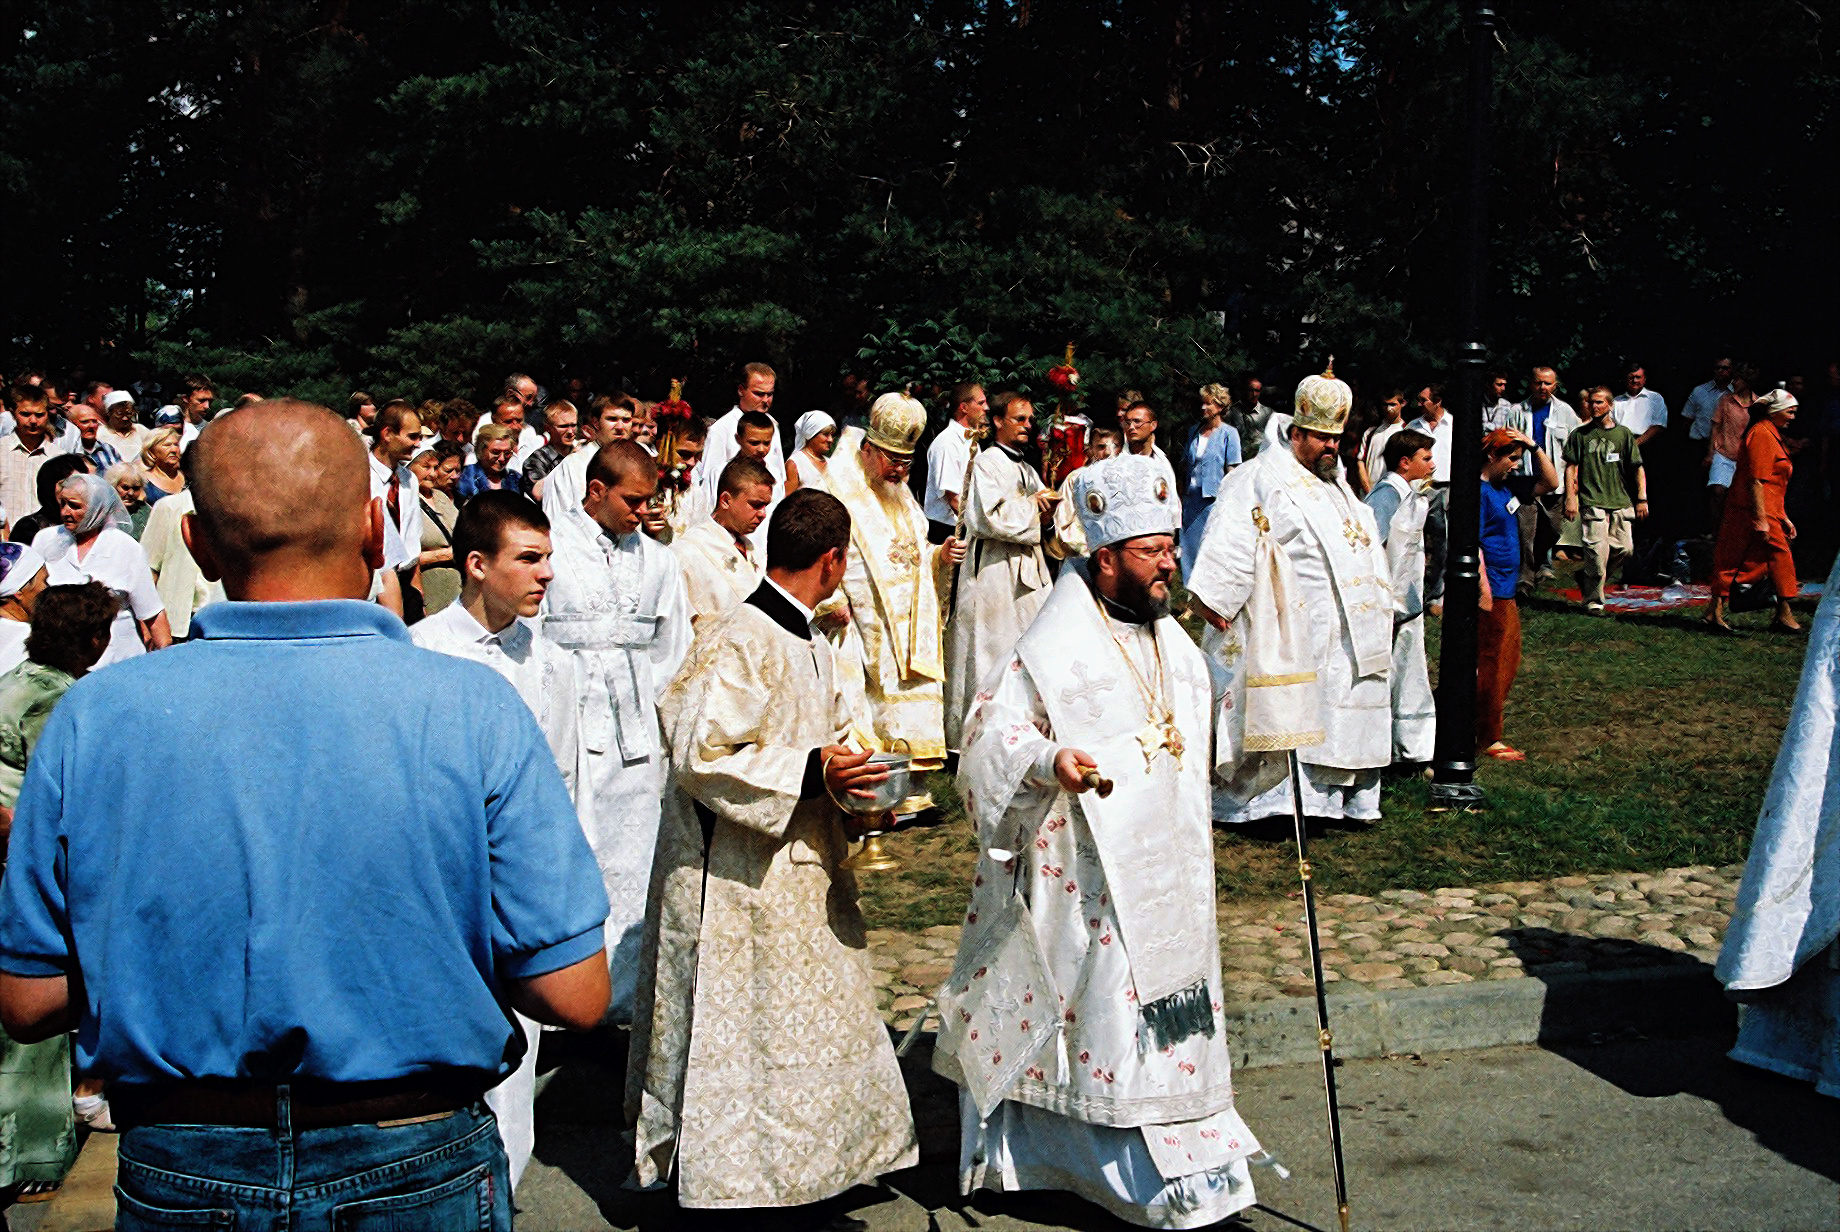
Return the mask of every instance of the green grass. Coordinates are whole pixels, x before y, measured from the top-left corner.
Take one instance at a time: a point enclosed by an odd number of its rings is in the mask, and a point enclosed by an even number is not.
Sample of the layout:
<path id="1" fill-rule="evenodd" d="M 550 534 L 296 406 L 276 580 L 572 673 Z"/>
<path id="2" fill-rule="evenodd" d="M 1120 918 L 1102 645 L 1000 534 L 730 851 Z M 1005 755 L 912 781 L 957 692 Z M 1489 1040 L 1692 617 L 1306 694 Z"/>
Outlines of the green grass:
<path id="1" fill-rule="evenodd" d="M 1361 893 L 1742 861 L 1799 677 L 1805 641 L 1764 631 L 1768 612 L 1735 617 L 1741 639 L 1711 639 L 1693 623 L 1699 614 L 1603 619 L 1551 608 L 1523 606 L 1523 664 L 1506 709 L 1506 740 L 1529 754 L 1526 763 L 1484 761 L 1477 774 L 1492 807 L 1477 813 L 1427 814 L 1428 784 L 1418 778 L 1391 778 L 1383 792 L 1383 820 L 1373 825 L 1313 830 L 1311 851 L 1319 893 Z M 936 776 L 931 787 L 948 814 L 946 824 L 893 838 L 887 845 L 904 864 L 897 872 L 861 876 L 870 926 L 911 929 L 960 921 L 976 852 L 947 778 Z M 1286 825 L 1257 830 L 1216 828 L 1217 879 L 1223 901 L 1275 897 L 1297 889 L 1294 849 Z M 1430 654 L 1435 676 L 1438 625 L 1432 621 Z"/>

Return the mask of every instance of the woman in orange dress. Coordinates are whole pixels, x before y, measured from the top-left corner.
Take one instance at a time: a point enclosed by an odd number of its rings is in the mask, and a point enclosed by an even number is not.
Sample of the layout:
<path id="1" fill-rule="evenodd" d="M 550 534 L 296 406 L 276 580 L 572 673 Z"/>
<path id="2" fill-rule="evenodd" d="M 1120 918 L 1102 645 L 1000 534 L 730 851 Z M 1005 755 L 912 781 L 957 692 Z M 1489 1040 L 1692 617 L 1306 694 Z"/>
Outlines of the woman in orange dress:
<path id="1" fill-rule="evenodd" d="M 1780 432 L 1796 415 L 1797 399 L 1782 388 L 1756 400 L 1751 409 L 1756 420 L 1745 436 L 1715 545 L 1710 604 L 1704 621 L 1716 631 L 1731 632 L 1724 615 L 1733 584 L 1771 579 L 1777 602 L 1771 629 L 1798 633 L 1803 630 L 1792 614 L 1789 602 L 1800 590 L 1789 543 L 1796 537 L 1796 529 L 1785 513 L 1785 495 L 1793 469 Z"/>

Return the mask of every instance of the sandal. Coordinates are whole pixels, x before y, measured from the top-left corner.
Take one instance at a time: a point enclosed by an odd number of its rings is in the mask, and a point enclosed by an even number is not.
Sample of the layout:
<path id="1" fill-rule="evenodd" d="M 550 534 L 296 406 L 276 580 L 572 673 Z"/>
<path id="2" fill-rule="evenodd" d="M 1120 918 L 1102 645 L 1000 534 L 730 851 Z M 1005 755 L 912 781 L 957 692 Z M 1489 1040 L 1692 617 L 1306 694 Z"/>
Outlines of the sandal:
<path id="1" fill-rule="evenodd" d="M 1788 624 L 1772 619 L 1768 626 L 1769 631 L 1797 636 L 1806 634 L 1806 626 Z"/>
<path id="2" fill-rule="evenodd" d="M 14 1199 L 17 1203 L 30 1203 L 48 1201 L 56 1197 L 62 1182 L 50 1181 L 28 1181 L 19 1186 Z"/>
<path id="3" fill-rule="evenodd" d="M 1709 618 L 1703 618 L 1699 621 L 1707 632 L 1717 636 L 1726 637 L 1738 637 L 1737 631 L 1727 623 Z"/>
<path id="4" fill-rule="evenodd" d="M 1498 760 L 1513 762 L 1521 762 L 1526 760 L 1526 754 L 1502 742 L 1498 742 L 1481 751 L 1485 755 Z"/>

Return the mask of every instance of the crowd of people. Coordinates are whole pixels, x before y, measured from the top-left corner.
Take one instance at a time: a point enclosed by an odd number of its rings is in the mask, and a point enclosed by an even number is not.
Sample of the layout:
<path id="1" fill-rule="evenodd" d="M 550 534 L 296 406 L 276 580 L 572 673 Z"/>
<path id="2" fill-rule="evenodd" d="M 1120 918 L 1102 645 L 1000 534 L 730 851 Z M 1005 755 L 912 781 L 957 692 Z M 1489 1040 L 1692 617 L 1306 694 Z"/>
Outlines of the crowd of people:
<path id="1" fill-rule="evenodd" d="M 619 394 L 549 398 L 530 375 L 512 374 L 489 406 L 352 397 L 339 411 L 248 394 L 214 416 L 212 382 L 191 376 L 157 412 L 100 382 L 71 399 L 39 376 L 12 386 L 0 442 L 0 800 L 12 857 L 0 893 L 0 1098 L 22 1118 L 0 1150 L 0 1183 L 22 1198 L 53 1188 L 74 1151 L 74 1124 L 121 1129 L 121 1203 L 153 1213 L 388 1206 L 402 1225 L 435 1227 L 464 1207 L 502 1227 L 533 1145 L 537 1044 L 543 1029 L 631 1028 L 626 1106 L 636 1185 L 672 1186 L 685 1208 L 752 1208 L 812 1203 L 915 1161 L 914 1130 L 891 1044 L 876 1013 L 847 843 L 927 814 L 926 772 L 952 768 L 980 849 L 959 956 L 941 994 L 937 1068 L 962 1087 L 964 1189 L 1066 1188 L 1145 1226 L 1201 1227 L 1251 1203 L 1256 1138 L 1233 1106 L 1214 929 L 1211 827 L 1283 815 L 1378 820 L 1383 769 L 1429 759 L 1437 722 L 1425 657 L 1425 620 L 1440 613 L 1454 420 L 1436 383 L 1383 396 L 1363 426 L 1352 387 L 1325 370 L 1274 411 L 1258 382 L 1203 386 L 1177 469 L 1157 442 L 1158 412 L 1135 390 L 1118 397 L 1116 424 L 968 381 L 945 393 L 943 429 L 904 391 L 781 424 L 772 367 L 746 363 L 724 415 Z M 1633 367 L 1623 394 L 1588 387 L 1575 413 L 1544 366 L 1514 403 L 1498 378 L 1483 441 L 1481 622 L 1476 749 L 1512 761 L 1502 716 L 1520 654 L 1518 603 L 1573 549 L 1587 613 L 1650 519 L 1648 465 L 1669 413 Z M 1739 364 L 1727 389 L 1688 400 L 1718 529 L 1711 623 L 1735 587 L 1770 578 L 1786 629 L 1795 580 L 1786 507 L 1796 398 Z M 86 755 L 123 713 L 174 714 L 199 752 L 179 782 L 167 758 Z M 235 1143 L 279 1133 L 305 1154 L 285 1176 Z M 1169 611 L 1178 577 L 1202 630 L 1199 645 Z M 371 1188 L 319 1184 L 365 1168 L 382 1170 Z M 881 800 L 894 760 L 910 789 Z"/>

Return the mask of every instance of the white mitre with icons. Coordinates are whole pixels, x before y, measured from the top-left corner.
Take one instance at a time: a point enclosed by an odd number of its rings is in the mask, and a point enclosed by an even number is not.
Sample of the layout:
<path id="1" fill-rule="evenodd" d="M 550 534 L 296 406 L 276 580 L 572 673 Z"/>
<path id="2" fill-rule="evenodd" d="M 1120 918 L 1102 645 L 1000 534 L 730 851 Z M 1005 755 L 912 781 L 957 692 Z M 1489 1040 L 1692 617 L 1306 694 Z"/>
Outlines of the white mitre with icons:
<path id="1" fill-rule="evenodd" d="M 1091 464 L 1077 471 L 1070 479 L 1070 493 L 1085 535 L 1088 553 L 1135 537 L 1150 535 L 1175 535 L 1181 523 L 1177 494 L 1171 491 L 1166 472 L 1155 458 L 1123 453 Z"/>

